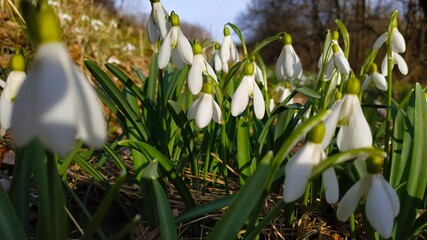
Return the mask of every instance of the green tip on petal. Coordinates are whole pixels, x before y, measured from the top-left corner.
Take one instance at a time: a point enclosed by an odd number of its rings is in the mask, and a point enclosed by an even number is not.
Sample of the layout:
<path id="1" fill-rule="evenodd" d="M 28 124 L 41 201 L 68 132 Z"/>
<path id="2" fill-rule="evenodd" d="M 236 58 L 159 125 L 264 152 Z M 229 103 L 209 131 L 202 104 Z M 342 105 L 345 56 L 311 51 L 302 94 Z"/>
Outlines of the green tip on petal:
<path id="1" fill-rule="evenodd" d="M 194 55 L 201 54 L 202 52 L 202 47 L 200 43 L 196 40 L 192 47 L 193 53 Z"/>
<path id="2" fill-rule="evenodd" d="M 228 27 L 224 27 L 223 32 L 224 36 L 229 36 L 230 35 L 230 31 Z"/>
<path id="3" fill-rule="evenodd" d="M 307 135 L 306 140 L 312 142 L 316 144 L 321 144 L 323 140 L 325 134 L 326 128 L 323 122 L 320 123 L 313 127 Z"/>
<path id="4" fill-rule="evenodd" d="M 248 76 L 252 76 L 254 72 L 254 67 L 252 62 L 246 62 L 244 66 L 244 75 Z"/>
<path id="5" fill-rule="evenodd" d="M 37 28 L 39 35 L 40 41 L 41 43 L 56 42 L 60 42 L 61 38 L 61 31 L 60 27 L 59 20 L 52 7 L 48 5 L 47 1 L 40 1 L 37 5 L 36 14 Z"/>
<path id="6" fill-rule="evenodd" d="M 203 85 L 202 91 L 203 93 L 212 94 L 213 90 L 212 84 L 211 83 L 207 83 Z"/>
<path id="7" fill-rule="evenodd" d="M 18 49 L 12 57 L 11 56 L 10 63 L 10 67 L 12 71 L 16 71 L 25 72 L 25 59 L 22 53 L 21 49 Z"/>
<path id="8" fill-rule="evenodd" d="M 292 38 L 290 34 L 285 34 L 283 38 L 283 41 L 284 45 L 288 45 L 292 44 Z"/>
<path id="9" fill-rule="evenodd" d="M 179 17 L 176 13 L 172 11 L 170 18 L 170 20 L 172 27 L 177 26 L 179 26 L 180 22 L 179 21 Z"/>
<path id="10" fill-rule="evenodd" d="M 215 43 L 215 49 L 217 49 L 217 50 L 221 48 L 219 47 L 221 47 L 219 43 Z"/>
<path id="11" fill-rule="evenodd" d="M 368 173 L 373 174 L 377 174 L 382 172 L 383 159 L 381 157 L 377 156 L 370 156 L 366 161 L 367 171 Z"/>
<path id="12" fill-rule="evenodd" d="M 342 98 L 342 93 L 338 91 L 335 93 L 335 99 L 337 100 L 341 100 Z"/>
<path id="13" fill-rule="evenodd" d="M 339 32 L 338 31 L 334 31 L 332 34 L 332 40 L 338 40 L 339 38 Z"/>
<path id="14" fill-rule="evenodd" d="M 361 87 L 359 79 L 353 76 L 351 76 L 347 82 L 347 93 L 353 95 L 358 95 L 360 93 L 360 89 Z"/>

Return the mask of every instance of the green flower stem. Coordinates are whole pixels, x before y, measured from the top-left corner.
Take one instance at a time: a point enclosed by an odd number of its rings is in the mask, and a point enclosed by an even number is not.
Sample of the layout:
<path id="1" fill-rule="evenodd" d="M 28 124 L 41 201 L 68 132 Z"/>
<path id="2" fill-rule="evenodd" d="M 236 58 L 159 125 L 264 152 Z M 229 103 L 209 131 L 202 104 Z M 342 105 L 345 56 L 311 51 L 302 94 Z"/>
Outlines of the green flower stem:
<path id="1" fill-rule="evenodd" d="M 350 232 L 351 238 L 352 240 L 356 240 L 357 239 L 356 236 L 355 218 L 354 214 L 353 212 L 350 216 L 349 225 L 350 223 Z"/>
<path id="2" fill-rule="evenodd" d="M 312 186 L 311 182 L 309 182 L 306 187 L 306 189 L 304 195 L 303 201 L 303 205 L 306 206 L 308 205 L 308 202 L 310 194 L 311 186 Z"/>

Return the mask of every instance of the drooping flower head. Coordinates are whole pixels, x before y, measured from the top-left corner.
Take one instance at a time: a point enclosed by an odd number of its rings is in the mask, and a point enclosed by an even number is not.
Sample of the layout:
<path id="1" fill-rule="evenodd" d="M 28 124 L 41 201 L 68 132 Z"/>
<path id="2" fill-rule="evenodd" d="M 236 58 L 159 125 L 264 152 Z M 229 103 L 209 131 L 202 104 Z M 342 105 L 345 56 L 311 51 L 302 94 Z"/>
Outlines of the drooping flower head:
<path id="1" fill-rule="evenodd" d="M 332 57 L 332 45 L 335 44 L 338 46 L 338 50 L 342 52 L 343 52 L 338 43 L 339 36 L 339 32 L 337 31 L 333 31 L 332 33 L 329 31 L 328 31 L 326 36 L 322 52 L 320 58 L 319 56 L 318 64 L 318 68 L 321 69 L 322 69 L 323 65 L 328 63 L 329 61 Z"/>
<path id="2" fill-rule="evenodd" d="M 302 66 L 301 62 L 292 45 L 292 37 L 288 34 L 284 34 L 283 41 L 284 45 L 278 59 L 276 63 L 276 78 L 282 80 L 289 79 L 287 80 L 300 79 L 302 76 Z"/>
<path id="3" fill-rule="evenodd" d="M 405 61 L 400 54 L 392 51 L 391 55 L 392 61 L 392 70 L 394 66 L 395 65 L 397 64 L 399 71 L 404 75 L 406 75 L 408 72 L 408 67 Z M 387 76 L 388 74 L 388 66 L 387 55 L 386 55 L 383 60 L 381 66 L 381 71 L 384 76 Z"/>
<path id="4" fill-rule="evenodd" d="M 186 117 L 190 120 L 194 119 L 197 127 L 202 128 L 206 127 L 209 123 L 211 119 L 220 124 L 222 123 L 222 115 L 221 110 L 219 106 L 215 101 L 212 96 L 212 86 L 210 83 L 206 83 L 203 88 L 202 93 L 198 99 L 191 105 Z"/>
<path id="5" fill-rule="evenodd" d="M 371 225 L 382 237 L 386 239 L 390 238 L 393 229 L 394 219 L 398 214 L 400 209 L 400 204 L 399 199 L 394 189 L 387 183 L 382 174 L 382 159 L 378 157 L 369 157 L 366 162 L 367 164 L 367 174 L 360 180 L 353 185 L 343 197 L 337 209 L 337 218 L 341 221 L 346 221 L 350 215 L 357 208 L 359 201 L 365 199 L 365 211 L 367 219 Z"/>
<path id="6" fill-rule="evenodd" d="M 251 62 L 247 62 L 244 66 L 244 76 L 240 84 L 236 90 L 233 96 L 231 104 L 231 112 L 233 116 L 240 115 L 247 107 L 249 103 L 249 99 L 251 98 L 253 99 L 253 103 L 255 115 L 258 119 L 263 119 L 265 112 L 265 105 L 263 96 L 261 91 L 255 81 L 254 76 L 254 67 Z"/>
<path id="7" fill-rule="evenodd" d="M 204 58 L 202 54 L 202 48 L 201 44 L 197 41 L 196 40 L 192 47 L 194 56 L 193 61 L 193 63 L 189 71 L 188 78 L 188 87 L 191 93 L 194 95 L 198 94 L 202 88 L 203 82 L 203 77 L 204 75 L 212 79 L 216 81 L 214 82 L 218 82 L 216 75 L 212 68 Z"/>
<path id="8" fill-rule="evenodd" d="M 153 44 L 159 40 L 159 39 L 164 40 L 168 32 L 171 27 L 170 23 L 168 21 L 168 13 L 160 2 L 160 0 L 150 0 L 152 8 L 149 18 L 147 23 L 146 30 L 148 34 L 148 38 L 151 44 Z"/>
<path id="9" fill-rule="evenodd" d="M 25 60 L 22 54 L 19 48 L 11 58 L 10 65 L 11 72 L 8 76 L 4 89 L 0 98 L 0 124 L 2 129 L 6 130 L 11 127 L 11 117 L 16 96 L 26 78 L 25 67 Z"/>
<path id="10" fill-rule="evenodd" d="M 179 18 L 176 13 L 172 12 L 170 18 L 172 27 L 171 28 L 165 37 L 159 52 L 158 63 L 159 68 L 161 69 L 165 68 L 168 64 L 171 57 L 173 62 L 178 69 L 182 69 L 186 64 L 192 64 L 193 60 L 193 56 L 191 44 L 182 32 L 179 26 Z"/>
<path id="11" fill-rule="evenodd" d="M 320 163 L 326 156 L 321 144 L 325 134 L 325 125 L 321 123 L 317 125 L 307 134 L 306 141 L 302 148 L 296 153 L 292 157 L 286 165 L 284 185 L 283 198 L 286 203 L 295 201 L 302 196 L 306 188 L 308 181 L 311 176 L 313 167 Z M 335 172 L 333 168 L 330 168 L 322 173 L 326 196 L 327 203 L 334 203 L 338 200 L 339 192 L 338 184 Z"/>
<path id="12" fill-rule="evenodd" d="M 32 67 L 28 73 L 27 79 L 22 86 L 16 98 L 15 104 L 12 115 L 12 134 L 18 146 L 22 146 L 34 138 L 38 138 L 48 149 L 64 154 L 68 152 L 76 138 L 82 139 L 85 143 L 97 147 L 103 146 L 106 136 L 106 125 L 101 106 L 93 89 L 81 71 L 74 65 L 69 54 L 60 41 L 60 30 L 58 20 L 52 8 L 44 1 L 39 1 L 40 5 L 37 8 L 36 23 L 40 44 L 37 50 Z"/>
<path id="13" fill-rule="evenodd" d="M 385 78 L 382 74 L 378 72 L 377 65 L 374 63 L 372 63 L 371 66 L 371 75 L 367 76 L 365 80 L 362 85 L 362 90 L 366 90 L 372 81 L 375 85 L 379 90 L 386 91 L 388 87 L 388 86 L 387 82 Z"/>
<path id="14" fill-rule="evenodd" d="M 220 49 L 221 47 L 219 43 L 215 43 L 214 47 L 213 62 L 213 66 L 215 70 L 217 73 L 221 71 L 222 69 L 222 63 Z"/>
<path id="15" fill-rule="evenodd" d="M 276 106 L 280 104 L 291 94 L 290 83 L 287 81 L 285 81 L 283 86 L 281 85 L 277 86 L 273 91 L 272 93 L 273 95 L 271 99 L 270 98 L 270 103 L 269 108 L 270 112 L 273 111 Z M 293 104 L 294 102 L 292 98 L 286 103 L 289 104 Z"/>
<path id="16" fill-rule="evenodd" d="M 221 59 L 223 66 L 222 68 L 225 73 L 229 72 L 228 71 L 228 62 L 230 62 L 235 63 L 239 61 L 239 58 L 237 49 L 235 43 L 234 43 L 230 34 L 230 31 L 228 27 L 224 27 L 223 34 L 224 32 L 224 37 L 223 42 L 220 49 Z"/>
<path id="17" fill-rule="evenodd" d="M 340 127 L 337 137 L 337 143 L 338 147 L 341 151 L 372 146 L 372 136 L 371 131 L 361 108 L 358 97 L 360 90 L 360 81 L 352 75 L 347 82 L 347 92 L 342 99 L 335 102 L 331 109 L 332 113 L 325 119 L 326 133 L 322 143 L 323 147 L 326 148 L 329 144 L 335 132 L 336 126 Z"/>
<path id="18" fill-rule="evenodd" d="M 401 53 L 405 52 L 406 48 L 406 45 L 405 40 L 403 36 L 399 31 L 397 25 L 397 20 L 394 20 L 391 32 L 391 47 L 393 52 L 397 53 Z M 373 46 L 373 50 L 378 50 L 386 41 L 389 35 L 388 32 L 385 32 L 376 40 Z"/>
<path id="19" fill-rule="evenodd" d="M 326 66 L 325 73 L 326 79 L 330 79 L 333 75 L 334 71 L 338 71 L 340 73 L 345 75 L 349 75 L 351 70 L 349 63 L 343 52 L 336 43 L 332 44 L 332 56 L 329 60 Z"/>

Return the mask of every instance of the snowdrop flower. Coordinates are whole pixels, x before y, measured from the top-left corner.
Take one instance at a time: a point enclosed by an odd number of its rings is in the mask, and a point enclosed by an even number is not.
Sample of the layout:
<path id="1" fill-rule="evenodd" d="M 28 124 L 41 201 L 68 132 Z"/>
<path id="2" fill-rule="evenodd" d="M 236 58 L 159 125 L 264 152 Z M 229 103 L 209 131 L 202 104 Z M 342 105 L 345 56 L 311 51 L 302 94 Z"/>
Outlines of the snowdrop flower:
<path id="1" fill-rule="evenodd" d="M 406 45 L 405 40 L 403 36 L 399 31 L 397 27 L 397 21 L 395 20 L 393 24 L 393 27 L 391 35 L 392 39 L 391 38 L 391 43 L 392 51 L 396 53 L 401 53 L 405 52 L 406 48 Z M 388 32 L 385 32 L 376 40 L 373 46 L 373 50 L 378 50 L 387 40 L 388 36 Z"/>
<path id="2" fill-rule="evenodd" d="M 398 215 L 400 208 L 399 198 L 395 191 L 386 181 L 382 175 L 381 172 L 382 159 L 378 157 L 371 157 L 367 159 L 367 169 L 368 173 L 360 180 L 353 185 L 343 197 L 337 209 L 337 218 L 341 221 L 346 221 L 350 215 L 350 214 L 354 212 L 360 200 L 365 201 L 365 211 L 367 219 L 371 225 L 382 237 L 386 239 L 390 238 L 392 231 L 394 222 L 394 218 Z"/>
<path id="3" fill-rule="evenodd" d="M 13 109 L 15 99 L 18 92 L 26 78 L 25 67 L 25 61 L 23 56 L 20 50 L 16 50 L 18 51 L 12 56 L 10 65 L 11 71 L 7 79 L 7 81 L 1 96 L 0 97 L 0 124 L 2 129 L 5 130 L 9 129 L 11 125 L 11 117 Z"/>
<path id="4" fill-rule="evenodd" d="M 121 61 L 114 56 L 112 56 L 107 59 L 107 63 L 109 63 L 119 65 L 121 64 Z"/>
<path id="5" fill-rule="evenodd" d="M 197 127 L 202 128 L 206 127 L 209 123 L 211 119 L 220 124 L 222 123 L 222 115 L 221 110 L 219 106 L 215 101 L 212 96 L 212 87 L 210 83 L 206 83 L 204 87 L 203 92 L 197 100 L 191 105 L 186 117 L 190 120 L 194 119 Z"/>
<path id="6" fill-rule="evenodd" d="M 113 28 L 117 28 L 118 26 L 117 22 L 114 20 L 110 20 L 109 25 L 109 27 Z"/>
<path id="7" fill-rule="evenodd" d="M 219 43 L 215 43 L 214 47 L 213 60 L 213 64 L 212 64 L 216 73 L 220 72 L 222 69 L 222 61 L 220 55 L 220 45 Z"/>
<path id="8" fill-rule="evenodd" d="M 52 8 L 42 2 L 39 14 L 44 17 L 37 23 L 40 39 L 40 45 L 37 50 L 32 67 L 28 73 L 27 79 L 22 86 L 16 98 L 15 104 L 12 115 L 12 134 L 18 146 L 22 146 L 34 138 L 38 138 L 49 150 L 64 154 L 68 152 L 76 138 L 82 139 L 85 143 L 97 147 L 101 147 L 106 137 L 106 125 L 101 106 L 92 87 L 81 71 L 74 65 L 68 52 L 60 41 L 60 30 L 58 20 Z"/>
<path id="9" fill-rule="evenodd" d="M 388 86 L 387 82 L 385 78 L 382 74 L 378 72 L 377 67 L 378 66 L 374 63 L 372 63 L 371 67 L 372 71 L 371 75 L 366 77 L 366 78 L 362 85 L 362 90 L 366 90 L 372 81 L 374 82 L 376 87 L 380 90 L 385 91 L 387 90 Z"/>
<path id="10" fill-rule="evenodd" d="M 48 3 L 49 5 L 55 7 L 59 7 L 59 3 L 60 2 L 54 1 L 49 0 Z"/>
<path id="11" fill-rule="evenodd" d="M 237 50 L 235 43 L 234 43 L 230 34 L 230 31 L 228 27 L 224 27 L 223 34 L 224 32 L 224 37 L 222 45 L 220 50 L 221 58 L 223 66 L 222 68 L 225 73 L 228 73 L 228 62 L 230 62 L 235 63 L 239 61 L 238 51 Z"/>
<path id="12" fill-rule="evenodd" d="M 104 24 L 101 20 L 97 19 L 92 19 L 91 21 L 91 25 L 95 31 L 98 31 L 102 26 L 103 28 Z"/>
<path id="13" fill-rule="evenodd" d="M 178 15 L 172 12 L 170 17 L 172 26 L 171 28 L 165 37 L 159 52 L 158 63 L 160 69 L 167 67 L 172 54 L 172 60 L 178 69 L 182 69 L 186 64 L 192 64 L 193 60 L 193 56 L 191 44 L 189 42 L 182 32 L 179 26 L 179 19 Z"/>
<path id="14" fill-rule="evenodd" d="M 360 83 L 358 79 L 354 77 L 351 77 L 347 82 L 347 92 L 342 99 L 335 102 L 331 109 L 332 113 L 325 119 L 326 133 L 322 143 L 323 147 L 326 148 L 329 144 L 335 132 L 336 126 L 340 127 L 337 137 L 337 145 L 340 151 L 346 151 L 352 149 L 367 147 L 372 146 L 372 136 L 370 128 L 364 115 L 359 102 L 358 95 L 360 91 Z"/>
<path id="15" fill-rule="evenodd" d="M 83 21 L 89 21 L 90 20 L 89 16 L 85 15 L 83 15 L 79 18 Z"/>
<path id="16" fill-rule="evenodd" d="M 68 14 L 64 13 L 59 13 L 58 15 L 62 23 L 67 23 L 72 21 L 72 17 Z"/>
<path id="17" fill-rule="evenodd" d="M 392 51 L 392 56 L 391 54 L 392 62 L 392 69 L 396 63 L 397 64 L 399 71 L 404 75 L 406 75 L 408 72 L 408 67 L 404 59 L 397 53 Z M 387 76 L 388 74 L 388 66 L 387 55 L 386 55 L 383 60 L 381 66 L 381 71 L 384 76 Z"/>
<path id="18" fill-rule="evenodd" d="M 324 64 L 324 63 L 328 63 L 332 56 L 332 46 L 333 44 L 337 45 L 339 51 L 342 52 L 343 52 L 338 43 L 339 36 L 339 32 L 338 31 L 334 31 L 331 35 L 330 31 L 328 31 L 326 36 L 325 41 L 321 55 L 318 61 L 318 68 L 321 70 Z"/>
<path id="19" fill-rule="evenodd" d="M 349 63 L 343 52 L 339 48 L 337 44 L 333 44 L 332 47 L 332 51 L 333 53 L 331 58 L 328 62 L 326 66 L 325 73 L 327 79 L 331 78 L 335 69 L 339 71 L 340 73 L 348 76 L 351 70 Z"/>
<path id="20" fill-rule="evenodd" d="M 159 40 L 160 39 L 164 40 L 168 32 L 171 27 L 170 23 L 168 21 L 168 14 L 161 3 L 160 4 L 160 0 L 151 0 L 152 9 L 147 23 L 146 30 L 148 34 L 148 38 L 151 44 L 153 44 Z"/>
<path id="21" fill-rule="evenodd" d="M 321 123 L 313 128 L 307 135 L 306 142 L 300 150 L 295 154 L 292 157 L 286 165 L 284 185 L 283 198 L 286 203 L 292 202 L 301 197 L 304 193 L 309 179 L 310 179 L 313 167 L 327 157 L 322 147 L 322 140 L 325 134 L 325 125 Z M 335 172 L 333 168 L 330 168 L 322 173 L 327 203 L 334 203 L 338 200 L 339 192 L 338 183 Z"/>
<path id="22" fill-rule="evenodd" d="M 196 41 L 193 46 L 193 51 L 194 55 L 193 59 L 193 63 L 189 71 L 188 76 L 188 87 L 191 93 L 194 95 L 198 94 L 202 88 L 203 82 L 203 75 L 205 75 L 213 79 L 217 82 L 218 82 L 216 75 L 212 68 L 204 58 L 202 54 L 202 47 L 200 43 Z"/>
<path id="23" fill-rule="evenodd" d="M 302 67 L 301 62 L 294 49 L 291 44 L 292 44 L 292 37 L 288 34 L 284 34 L 283 41 L 284 45 L 278 59 L 276 63 L 276 78 L 280 80 L 289 79 L 289 80 L 296 79 L 300 79 L 302 76 Z"/>
<path id="24" fill-rule="evenodd" d="M 273 97 L 274 98 L 270 99 L 270 104 L 269 108 L 270 112 L 274 110 L 275 106 L 281 104 L 291 93 L 290 86 L 289 82 L 285 82 L 285 86 L 277 86 L 273 91 Z M 286 103 L 289 104 L 293 104 L 294 102 L 292 98 Z"/>
<path id="25" fill-rule="evenodd" d="M 122 49 L 122 51 L 127 52 L 132 52 L 136 50 L 136 47 L 132 44 L 131 43 L 127 43 Z"/>
<path id="26" fill-rule="evenodd" d="M 251 62 L 247 62 L 244 67 L 244 76 L 240 84 L 234 94 L 232 98 L 231 105 L 231 112 L 233 116 L 240 115 L 247 107 L 249 102 L 249 98 L 253 98 L 253 103 L 255 115 L 258 119 L 263 119 L 265 112 L 265 105 L 263 96 L 261 91 L 255 81 L 254 76 L 254 67 Z"/>
<path id="27" fill-rule="evenodd" d="M 257 65 L 255 61 L 251 62 L 253 63 L 254 69 L 254 77 L 256 81 L 257 79 L 257 81 L 262 83 L 264 85 L 265 89 L 267 89 L 267 85 L 266 78 L 264 76 L 263 72 L 259 66 Z"/>

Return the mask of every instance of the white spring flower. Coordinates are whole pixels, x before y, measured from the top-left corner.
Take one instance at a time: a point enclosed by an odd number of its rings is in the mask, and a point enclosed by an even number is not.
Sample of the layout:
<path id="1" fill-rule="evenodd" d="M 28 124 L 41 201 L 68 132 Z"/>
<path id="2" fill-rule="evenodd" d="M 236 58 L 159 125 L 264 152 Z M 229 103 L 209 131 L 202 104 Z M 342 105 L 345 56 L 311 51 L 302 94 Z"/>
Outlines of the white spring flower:
<path id="1" fill-rule="evenodd" d="M 6 84 L 3 88 L 2 94 L 0 97 L 0 124 L 2 129 L 6 130 L 11 127 L 11 117 L 13 110 L 15 99 L 20 89 L 26 78 L 25 67 L 25 61 L 19 49 L 11 58 L 11 68 L 12 70 L 8 76 Z"/>
<path id="2" fill-rule="evenodd" d="M 212 88 L 208 82 L 203 91 L 204 91 L 196 101 L 191 105 L 186 117 L 190 120 L 194 119 L 197 127 L 202 128 L 206 127 L 210 123 L 211 119 L 220 124 L 222 123 L 222 115 L 221 110 L 219 106 L 215 101 L 212 96 Z"/>
<path id="3" fill-rule="evenodd" d="M 109 63 L 119 65 L 121 64 L 121 61 L 114 56 L 112 56 L 108 58 L 107 61 Z"/>
<path id="4" fill-rule="evenodd" d="M 398 196 L 395 191 L 387 182 L 381 173 L 381 165 L 375 166 L 379 163 L 372 163 L 376 161 L 375 158 L 368 158 L 367 162 L 368 172 L 365 176 L 353 185 L 345 194 L 341 200 L 337 210 L 337 218 L 341 221 L 345 221 L 349 218 L 350 214 L 354 212 L 358 205 L 359 201 L 366 199 L 365 202 L 365 211 L 367 219 L 373 228 L 385 239 L 390 238 L 393 229 L 394 219 L 398 214 L 400 209 L 400 204 Z"/>
<path id="5" fill-rule="evenodd" d="M 371 75 L 367 76 L 362 85 L 362 90 L 366 90 L 372 81 L 375 85 L 379 90 L 386 91 L 388 87 L 387 81 L 385 78 L 385 76 L 377 71 L 377 66 L 374 62 L 371 66 L 372 67 L 372 71 Z"/>
<path id="6" fill-rule="evenodd" d="M 304 194 L 307 184 L 312 172 L 313 167 L 320 163 L 326 156 L 321 144 L 325 133 L 325 124 L 320 123 L 311 130 L 307 136 L 307 141 L 299 151 L 295 154 L 292 157 L 286 165 L 283 196 L 284 202 L 288 203 L 296 200 Z M 322 173 L 325 190 L 325 196 L 328 203 L 334 203 L 338 200 L 339 192 L 338 182 L 333 168 L 329 168 Z"/>
<path id="7" fill-rule="evenodd" d="M 289 80 L 296 79 L 300 79 L 302 76 L 302 66 L 301 62 L 292 45 L 292 39 L 289 34 L 285 34 L 283 38 L 284 45 L 282 49 L 278 59 L 276 63 L 276 78 L 280 80 L 289 79 Z"/>
<path id="8" fill-rule="evenodd" d="M 81 21 L 90 21 L 90 20 L 89 16 L 85 15 L 82 15 L 80 18 Z"/>
<path id="9" fill-rule="evenodd" d="M 61 19 L 61 23 L 68 23 L 72 21 L 72 17 L 68 14 L 64 13 L 60 13 L 58 14 L 60 21 Z"/>
<path id="10" fill-rule="evenodd" d="M 149 16 L 146 28 L 146 30 L 148 34 L 148 38 L 151 44 L 153 44 L 159 40 L 160 39 L 164 40 L 167 34 L 171 27 L 170 23 L 168 21 L 168 13 L 160 2 L 160 0 L 153 0 L 151 1 L 152 7 L 152 9 Z"/>
<path id="11" fill-rule="evenodd" d="M 254 76 L 254 69 L 253 64 L 248 62 L 244 67 L 244 76 L 240 84 L 236 90 L 232 98 L 231 105 L 231 112 L 233 116 L 237 116 L 241 114 L 247 107 L 249 103 L 249 99 L 253 97 L 253 103 L 255 115 L 258 119 L 263 119 L 265 112 L 265 104 L 263 96 L 261 91 L 255 81 Z"/>
<path id="12" fill-rule="evenodd" d="M 358 78 L 351 77 L 347 83 L 347 94 L 344 94 L 343 98 L 334 103 L 334 104 L 331 108 L 332 113 L 325 119 L 326 133 L 322 143 L 323 147 L 326 148 L 329 144 L 335 132 L 336 126 L 340 127 L 337 137 L 337 144 L 340 151 L 346 151 L 352 149 L 367 147 L 372 146 L 372 136 L 370 128 L 364 115 L 359 102 L 358 95 L 360 91 L 360 84 Z"/>
<path id="13" fill-rule="evenodd" d="M 203 75 L 205 75 L 211 78 L 217 82 L 218 82 L 216 75 L 212 68 L 204 58 L 202 54 L 202 47 L 199 42 L 195 42 L 193 46 L 193 51 L 194 55 L 193 59 L 193 63 L 189 71 L 188 76 L 188 82 L 187 82 L 190 92 L 194 95 L 198 94 L 202 88 L 203 82 Z"/>
<path id="14" fill-rule="evenodd" d="M 109 27 L 113 28 L 117 28 L 118 26 L 117 22 L 114 20 L 110 20 L 109 25 Z"/>
<path id="15" fill-rule="evenodd" d="M 269 108 L 270 112 L 272 112 L 276 106 L 280 104 L 292 93 L 289 87 L 291 85 L 287 82 L 286 81 L 285 86 L 277 86 L 273 91 L 273 97 L 274 98 L 270 99 L 270 103 Z M 292 98 L 286 103 L 289 104 L 293 104 L 294 102 Z"/>
<path id="16" fill-rule="evenodd" d="M 104 24 L 101 20 L 97 19 L 92 19 L 91 21 L 91 25 L 94 30 L 97 31 L 102 27 L 104 26 Z"/>
<path id="17" fill-rule="evenodd" d="M 68 152 L 76 138 L 82 139 L 86 143 L 95 147 L 101 147 L 106 138 L 106 124 L 101 106 L 92 87 L 84 75 L 72 61 L 68 52 L 60 42 L 60 29 L 53 10 L 48 6 L 44 6 L 40 12 L 47 21 L 39 23 L 40 45 L 37 50 L 32 67 L 16 98 L 15 104 L 12 115 L 12 124 L 11 128 L 14 139 L 17 146 L 22 146 L 37 137 L 49 150 L 64 154 Z"/>
<path id="18" fill-rule="evenodd" d="M 172 60 L 178 69 L 182 69 L 186 64 L 192 64 L 193 60 L 193 56 L 191 44 L 189 42 L 182 32 L 179 26 L 179 17 L 173 11 L 170 18 L 172 26 L 165 38 L 162 44 L 159 52 L 158 63 L 159 68 L 161 69 L 165 68 L 168 64 L 172 55 Z"/>
<path id="19" fill-rule="evenodd" d="M 339 33 L 336 31 L 334 31 L 331 35 L 330 31 L 328 31 L 326 36 L 325 41 L 321 55 L 318 61 L 318 68 L 321 69 L 322 69 L 324 63 L 328 63 L 332 56 L 333 51 L 332 50 L 332 45 L 337 45 L 339 51 L 342 52 L 343 52 L 338 43 Z"/>
<path id="20" fill-rule="evenodd" d="M 136 50 L 136 48 L 133 44 L 129 43 L 127 43 L 123 48 L 122 46 L 122 51 L 127 52 L 132 52 Z"/>
<path id="21" fill-rule="evenodd" d="M 405 61 L 398 53 L 394 52 L 393 51 L 391 56 L 392 60 L 392 70 L 394 66 L 395 65 L 397 64 L 399 71 L 404 75 L 406 75 L 408 72 L 408 67 Z M 381 71 L 384 76 L 387 76 L 388 74 L 388 66 L 387 55 L 386 55 L 383 60 L 381 66 Z"/>
<path id="22" fill-rule="evenodd" d="M 265 89 L 267 88 L 267 78 L 265 78 L 263 72 L 259 66 L 257 65 L 255 61 L 251 62 L 253 63 L 254 69 L 254 78 L 263 85 L 264 85 Z"/>
<path id="23" fill-rule="evenodd" d="M 332 77 L 334 70 L 338 70 L 341 74 L 348 75 L 350 74 L 351 69 L 348 61 L 343 52 L 339 49 L 338 45 L 334 44 L 332 46 L 332 51 L 333 53 L 331 58 L 328 62 L 326 66 L 325 72 L 325 76 L 328 80 Z"/>
<path id="24" fill-rule="evenodd" d="M 220 45 L 219 43 L 215 43 L 214 47 L 213 60 L 212 58 L 213 62 L 212 64 L 216 73 L 220 72 L 222 69 L 222 61 L 220 55 Z"/>
<path id="25" fill-rule="evenodd" d="M 405 40 L 403 36 L 399 31 L 397 27 L 397 22 L 395 22 L 396 24 L 392 31 L 392 36 L 391 43 L 392 51 L 396 53 L 402 53 L 406 51 L 406 45 Z M 388 37 L 388 32 L 385 32 L 375 41 L 373 46 L 373 50 L 377 50 L 384 44 Z"/>
<path id="26" fill-rule="evenodd" d="M 231 37 L 229 28 L 225 27 L 224 28 L 224 37 L 223 42 L 220 49 L 221 59 L 223 66 L 222 68 L 225 73 L 229 72 L 228 71 L 228 62 L 230 62 L 235 63 L 239 61 L 239 57 L 238 52 L 236 46 Z"/>

